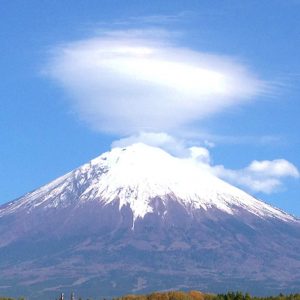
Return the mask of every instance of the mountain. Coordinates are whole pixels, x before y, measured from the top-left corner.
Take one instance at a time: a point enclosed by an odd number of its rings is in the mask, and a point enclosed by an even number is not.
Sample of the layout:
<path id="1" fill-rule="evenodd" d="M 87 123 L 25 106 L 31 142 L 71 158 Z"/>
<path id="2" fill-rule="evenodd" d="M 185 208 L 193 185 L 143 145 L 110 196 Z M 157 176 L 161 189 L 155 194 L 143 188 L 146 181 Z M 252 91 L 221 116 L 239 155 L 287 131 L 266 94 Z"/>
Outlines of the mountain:
<path id="1" fill-rule="evenodd" d="M 115 148 L 73 171 L 32 192 L 0 207 L 0 294 L 16 296 L 24 295 L 34 299 L 41 298 L 52 299 L 62 291 L 68 292 L 73 291 L 86 297 L 108 297 L 136 292 L 143 293 L 155 290 L 178 289 L 199 289 L 204 291 L 219 292 L 230 290 L 241 290 L 259 294 L 299 292 L 300 286 L 300 220 L 251 196 L 214 176 L 193 161 L 174 157 L 160 149 L 140 144 L 135 144 L 125 148 Z"/>

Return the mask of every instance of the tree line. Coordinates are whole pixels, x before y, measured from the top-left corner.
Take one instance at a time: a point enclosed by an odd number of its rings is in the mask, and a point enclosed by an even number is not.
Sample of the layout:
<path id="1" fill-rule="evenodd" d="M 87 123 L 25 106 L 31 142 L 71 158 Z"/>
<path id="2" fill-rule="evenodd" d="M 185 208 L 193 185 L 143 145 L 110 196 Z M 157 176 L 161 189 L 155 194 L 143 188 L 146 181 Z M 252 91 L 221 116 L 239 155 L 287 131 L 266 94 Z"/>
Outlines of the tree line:
<path id="1" fill-rule="evenodd" d="M 292 294 L 286 295 L 280 294 L 277 296 L 262 297 L 252 296 L 248 293 L 243 293 L 238 291 L 236 292 L 229 292 L 225 294 L 209 294 L 196 291 L 183 292 L 181 291 L 172 291 L 168 292 L 159 293 L 161 292 L 152 293 L 147 295 L 128 295 L 112 299 L 115 300 L 300 300 L 300 294 Z"/>
<path id="2" fill-rule="evenodd" d="M 177 291 L 171 291 L 167 292 L 157 292 L 145 295 L 139 295 L 133 294 L 131 295 L 127 295 L 120 297 L 113 298 L 112 300 L 300 300 L 300 293 L 286 295 L 280 294 L 276 296 L 260 297 L 252 296 L 248 293 L 243 293 L 238 291 L 236 292 L 229 292 L 225 294 L 213 294 L 203 293 L 199 291 L 191 291 L 187 292 Z M 21 297 L 16 299 L 9 297 L 1 297 L 0 295 L 0 300 L 26 300 L 26 298 Z M 78 300 L 82 300 L 84 298 L 79 297 Z M 86 300 L 92 300 L 91 298 Z M 105 298 L 101 300 L 106 300 Z"/>

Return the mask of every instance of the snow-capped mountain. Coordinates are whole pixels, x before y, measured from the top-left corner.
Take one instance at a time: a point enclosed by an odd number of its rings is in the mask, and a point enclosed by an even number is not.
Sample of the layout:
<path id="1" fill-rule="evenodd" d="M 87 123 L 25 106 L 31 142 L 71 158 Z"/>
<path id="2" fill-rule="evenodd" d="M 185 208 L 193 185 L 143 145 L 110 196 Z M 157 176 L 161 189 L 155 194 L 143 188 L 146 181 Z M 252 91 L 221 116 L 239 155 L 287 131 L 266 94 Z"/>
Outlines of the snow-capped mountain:
<path id="1" fill-rule="evenodd" d="M 87 292 L 92 296 L 111 296 L 123 293 L 173 288 L 195 288 L 212 291 L 240 288 L 259 293 L 271 291 L 296 291 L 300 286 L 300 223 L 298 219 L 257 199 L 212 175 L 203 165 L 192 160 L 173 157 L 161 149 L 140 144 L 135 144 L 125 148 L 115 148 L 52 182 L 14 201 L 0 207 L 0 293 L 19 290 L 26 294 L 29 290 L 41 292 L 37 296 L 51 295 L 63 288 Z"/>
<path id="2" fill-rule="evenodd" d="M 197 165 L 194 161 L 187 159 L 181 159 L 172 156 L 161 149 L 140 143 L 124 148 L 115 148 L 110 152 L 105 153 L 88 163 L 29 194 L 16 201 L 11 203 L 0 210 L 0 216 L 9 214 L 22 209 L 28 212 L 39 207 L 45 209 L 60 207 L 67 207 L 72 204 L 81 205 L 88 201 L 99 201 L 103 206 L 118 201 L 119 209 L 128 205 L 132 211 L 134 223 L 137 218 L 142 218 L 148 213 L 153 213 L 153 208 L 151 202 L 155 197 L 159 197 L 165 205 L 170 200 L 176 201 L 189 213 L 196 209 L 204 209 L 215 208 L 233 215 L 240 207 L 258 216 L 276 218 L 287 221 L 295 221 L 295 218 L 256 199 L 239 189 L 223 181 L 206 171 L 201 164 Z M 77 198 L 70 202 L 69 193 L 76 193 Z"/>

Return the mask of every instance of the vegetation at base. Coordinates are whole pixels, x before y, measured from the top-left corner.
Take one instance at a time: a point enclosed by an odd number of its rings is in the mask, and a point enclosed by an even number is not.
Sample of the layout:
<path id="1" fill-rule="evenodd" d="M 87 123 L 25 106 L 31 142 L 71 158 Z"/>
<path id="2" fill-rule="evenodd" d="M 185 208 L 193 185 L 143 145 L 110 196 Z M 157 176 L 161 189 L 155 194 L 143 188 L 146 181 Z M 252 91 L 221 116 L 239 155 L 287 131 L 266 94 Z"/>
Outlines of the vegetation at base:
<path id="1" fill-rule="evenodd" d="M 0 295 L 0 300 L 25 300 L 25 298 L 21 297 L 17 298 L 17 299 L 9 297 L 1 297 Z"/>
<path id="2" fill-rule="evenodd" d="M 183 291 L 172 291 L 168 292 L 157 292 L 146 295 L 128 295 L 121 297 L 115 298 L 112 300 L 300 300 L 300 294 L 293 294 L 287 295 L 279 294 L 278 296 L 258 297 L 253 297 L 248 293 L 243 294 L 242 292 L 229 292 L 225 294 L 207 294 L 197 291 L 181 292 Z"/>
<path id="3" fill-rule="evenodd" d="M 188 292 L 177 291 L 161 292 L 157 292 L 145 295 L 134 295 L 136 294 L 122 296 L 122 297 L 113 298 L 112 300 L 300 300 L 300 293 L 287 295 L 280 294 L 277 296 L 259 297 L 255 296 L 251 296 L 247 293 L 243 294 L 242 292 L 229 292 L 225 294 L 208 294 L 193 290 Z M 24 300 L 27 298 L 20 298 L 16 299 L 8 297 L 1 297 L 0 295 L 0 300 Z M 84 298 L 79 297 L 78 300 L 82 300 Z"/>

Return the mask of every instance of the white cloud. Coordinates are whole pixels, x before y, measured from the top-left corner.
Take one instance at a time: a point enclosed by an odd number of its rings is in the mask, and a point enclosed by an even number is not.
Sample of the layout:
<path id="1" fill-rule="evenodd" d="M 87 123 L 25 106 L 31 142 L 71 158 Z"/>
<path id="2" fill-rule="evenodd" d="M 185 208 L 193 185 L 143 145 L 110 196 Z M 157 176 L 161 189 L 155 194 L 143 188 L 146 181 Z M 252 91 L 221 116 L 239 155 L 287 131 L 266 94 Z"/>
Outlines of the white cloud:
<path id="1" fill-rule="evenodd" d="M 258 161 L 256 160 L 250 163 L 246 168 L 237 170 L 227 169 L 223 165 L 213 167 L 212 171 L 218 176 L 233 183 L 243 187 L 254 192 L 261 192 L 269 194 L 277 191 L 281 189 L 283 185 L 283 179 L 290 177 L 295 178 L 299 178 L 299 172 L 297 168 L 293 164 L 288 161 L 284 159 L 278 159 L 270 161 L 268 160 L 262 161 Z"/>
<path id="2" fill-rule="evenodd" d="M 264 91 L 266 84 L 249 71 L 246 66 L 229 57 L 200 52 L 178 46 L 168 32 L 164 31 L 149 30 L 139 31 L 130 30 L 123 32 L 107 32 L 97 37 L 61 45 L 52 50 L 45 72 L 49 76 L 59 82 L 69 95 L 74 109 L 82 120 L 98 131 L 122 134 L 136 134 L 141 131 L 174 132 L 193 123 L 225 109 L 251 100 L 257 95 Z"/>
<path id="3" fill-rule="evenodd" d="M 289 176 L 297 178 L 299 177 L 299 172 L 295 166 L 286 160 L 284 159 L 278 159 L 271 161 L 267 160 L 261 161 L 256 161 L 256 160 L 251 163 L 247 169 L 247 171 L 256 174 L 267 176 L 278 177 L 276 178 L 282 177 Z"/>
<path id="4" fill-rule="evenodd" d="M 194 146 L 189 148 L 190 152 L 190 158 L 198 162 L 200 162 L 206 164 L 210 164 L 211 160 L 209 150 L 206 148 L 204 147 Z"/>
<path id="5" fill-rule="evenodd" d="M 140 132 L 140 133 L 124 138 L 117 140 L 112 143 L 112 148 L 117 147 L 125 147 L 135 143 L 143 143 L 152 146 L 161 148 L 173 155 L 179 157 L 185 157 L 189 155 L 189 150 L 186 146 L 184 141 L 174 137 L 166 133 L 162 132 L 157 133 L 149 132 Z"/>
<path id="6" fill-rule="evenodd" d="M 124 138 L 114 141 L 111 145 L 112 148 L 117 147 L 125 147 L 131 145 L 135 143 L 143 143 L 154 147 L 158 147 L 177 157 L 188 159 L 190 159 L 197 163 L 209 164 L 211 160 L 210 159 L 210 154 L 207 148 L 200 146 L 195 146 L 189 147 L 186 141 L 175 137 L 163 132 L 156 133 L 150 132 L 139 132 L 141 133 Z M 211 145 L 210 141 L 204 141 L 204 147 L 207 144 Z"/>

